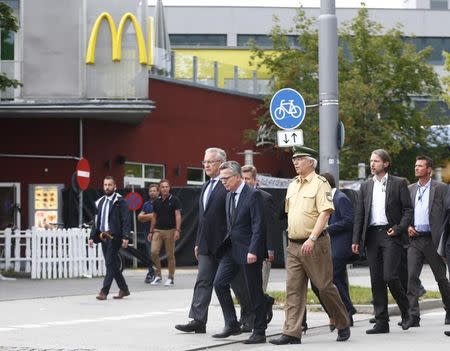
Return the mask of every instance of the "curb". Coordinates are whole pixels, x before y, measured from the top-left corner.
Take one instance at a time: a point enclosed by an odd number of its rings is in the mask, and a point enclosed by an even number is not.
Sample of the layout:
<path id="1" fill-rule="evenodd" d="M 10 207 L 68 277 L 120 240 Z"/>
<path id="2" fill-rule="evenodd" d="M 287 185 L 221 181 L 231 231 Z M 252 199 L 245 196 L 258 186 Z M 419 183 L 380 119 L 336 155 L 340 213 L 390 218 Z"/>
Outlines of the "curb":
<path id="1" fill-rule="evenodd" d="M 421 311 L 435 309 L 440 308 L 444 308 L 443 304 L 441 299 L 427 299 L 425 300 L 419 301 L 419 307 Z M 374 314 L 373 305 L 354 305 L 358 313 L 363 314 Z M 399 309 L 396 304 L 388 304 L 388 311 L 389 315 L 395 316 L 401 314 Z M 320 304 L 307 304 L 308 311 L 318 311 L 325 312 L 323 308 Z M 273 309 L 281 310 L 284 309 L 284 305 L 273 305 Z"/>

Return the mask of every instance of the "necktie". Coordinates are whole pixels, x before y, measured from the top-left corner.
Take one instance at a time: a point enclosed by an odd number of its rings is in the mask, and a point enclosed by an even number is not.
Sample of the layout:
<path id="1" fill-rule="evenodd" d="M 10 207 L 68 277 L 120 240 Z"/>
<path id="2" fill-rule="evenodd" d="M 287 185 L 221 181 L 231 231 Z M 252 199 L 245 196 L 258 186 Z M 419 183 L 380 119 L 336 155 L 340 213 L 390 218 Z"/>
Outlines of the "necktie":
<path id="1" fill-rule="evenodd" d="M 234 214 L 236 208 L 235 203 L 235 199 L 236 193 L 234 192 L 231 193 L 230 202 L 230 208 L 229 212 L 230 216 L 230 223 L 232 222 Z"/>
<path id="2" fill-rule="evenodd" d="M 101 218 L 100 231 L 104 232 L 105 230 L 106 232 L 106 220 L 107 214 L 109 210 L 109 199 L 107 198 L 106 197 L 102 207 Z"/>
<path id="3" fill-rule="evenodd" d="M 205 207 L 206 207 L 209 201 L 209 199 L 211 195 L 214 185 L 214 184 L 216 180 L 214 179 L 210 179 L 209 181 L 209 185 L 206 197 L 205 203 Z"/>

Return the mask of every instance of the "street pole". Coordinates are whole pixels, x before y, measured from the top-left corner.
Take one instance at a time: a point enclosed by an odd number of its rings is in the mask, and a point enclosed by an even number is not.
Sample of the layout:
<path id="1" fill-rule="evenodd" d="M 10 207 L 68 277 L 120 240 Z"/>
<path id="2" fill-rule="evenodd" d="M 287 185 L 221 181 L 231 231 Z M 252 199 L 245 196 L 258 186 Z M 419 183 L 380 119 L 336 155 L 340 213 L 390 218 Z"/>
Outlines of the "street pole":
<path id="1" fill-rule="evenodd" d="M 339 184 L 339 158 L 337 141 L 338 139 L 338 75 L 337 38 L 337 18 L 335 12 L 335 0 L 321 0 L 321 6 L 319 20 L 319 128 L 320 172 L 327 172 L 333 175 L 337 184 Z"/>
<path id="2" fill-rule="evenodd" d="M 79 139 L 80 143 L 79 148 L 79 155 L 80 159 L 83 158 L 83 120 L 81 117 L 79 120 Z M 79 228 L 82 228 L 83 220 L 83 191 L 80 187 L 79 192 Z"/>

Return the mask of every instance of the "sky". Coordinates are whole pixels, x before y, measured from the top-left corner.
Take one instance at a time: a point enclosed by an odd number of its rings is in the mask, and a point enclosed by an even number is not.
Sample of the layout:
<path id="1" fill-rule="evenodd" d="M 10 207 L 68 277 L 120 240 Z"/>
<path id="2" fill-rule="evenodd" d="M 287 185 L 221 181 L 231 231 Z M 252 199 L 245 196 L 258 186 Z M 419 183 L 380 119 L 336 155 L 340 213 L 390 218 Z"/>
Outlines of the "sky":
<path id="1" fill-rule="evenodd" d="M 284 7 L 296 7 L 300 4 L 305 7 L 320 7 L 320 0 L 162 0 L 164 6 L 206 6 L 233 6 Z M 416 5 L 416 0 L 335 0 L 336 7 L 359 7 L 362 1 L 364 2 L 368 8 L 414 8 Z M 149 5 L 154 5 L 157 0 L 148 0 Z"/>

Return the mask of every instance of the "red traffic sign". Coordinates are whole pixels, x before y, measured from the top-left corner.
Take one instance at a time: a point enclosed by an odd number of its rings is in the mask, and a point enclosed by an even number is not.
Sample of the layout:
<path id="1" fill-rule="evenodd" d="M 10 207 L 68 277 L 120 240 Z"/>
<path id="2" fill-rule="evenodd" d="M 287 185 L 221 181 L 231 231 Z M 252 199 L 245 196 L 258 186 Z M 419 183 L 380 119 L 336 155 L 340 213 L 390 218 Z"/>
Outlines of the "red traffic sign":
<path id="1" fill-rule="evenodd" d="M 76 169 L 77 177 L 77 182 L 81 190 L 85 190 L 87 189 L 90 182 L 90 167 L 89 163 L 87 159 L 81 158 L 78 162 Z"/>
<path id="2" fill-rule="evenodd" d="M 135 192 L 129 192 L 125 197 L 126 202 L 127 200 L 129 210 L 134 211 L 138 210 L 142 207 L 143 203 L 143 199 L 141 195 L 139 193 Z"/>

